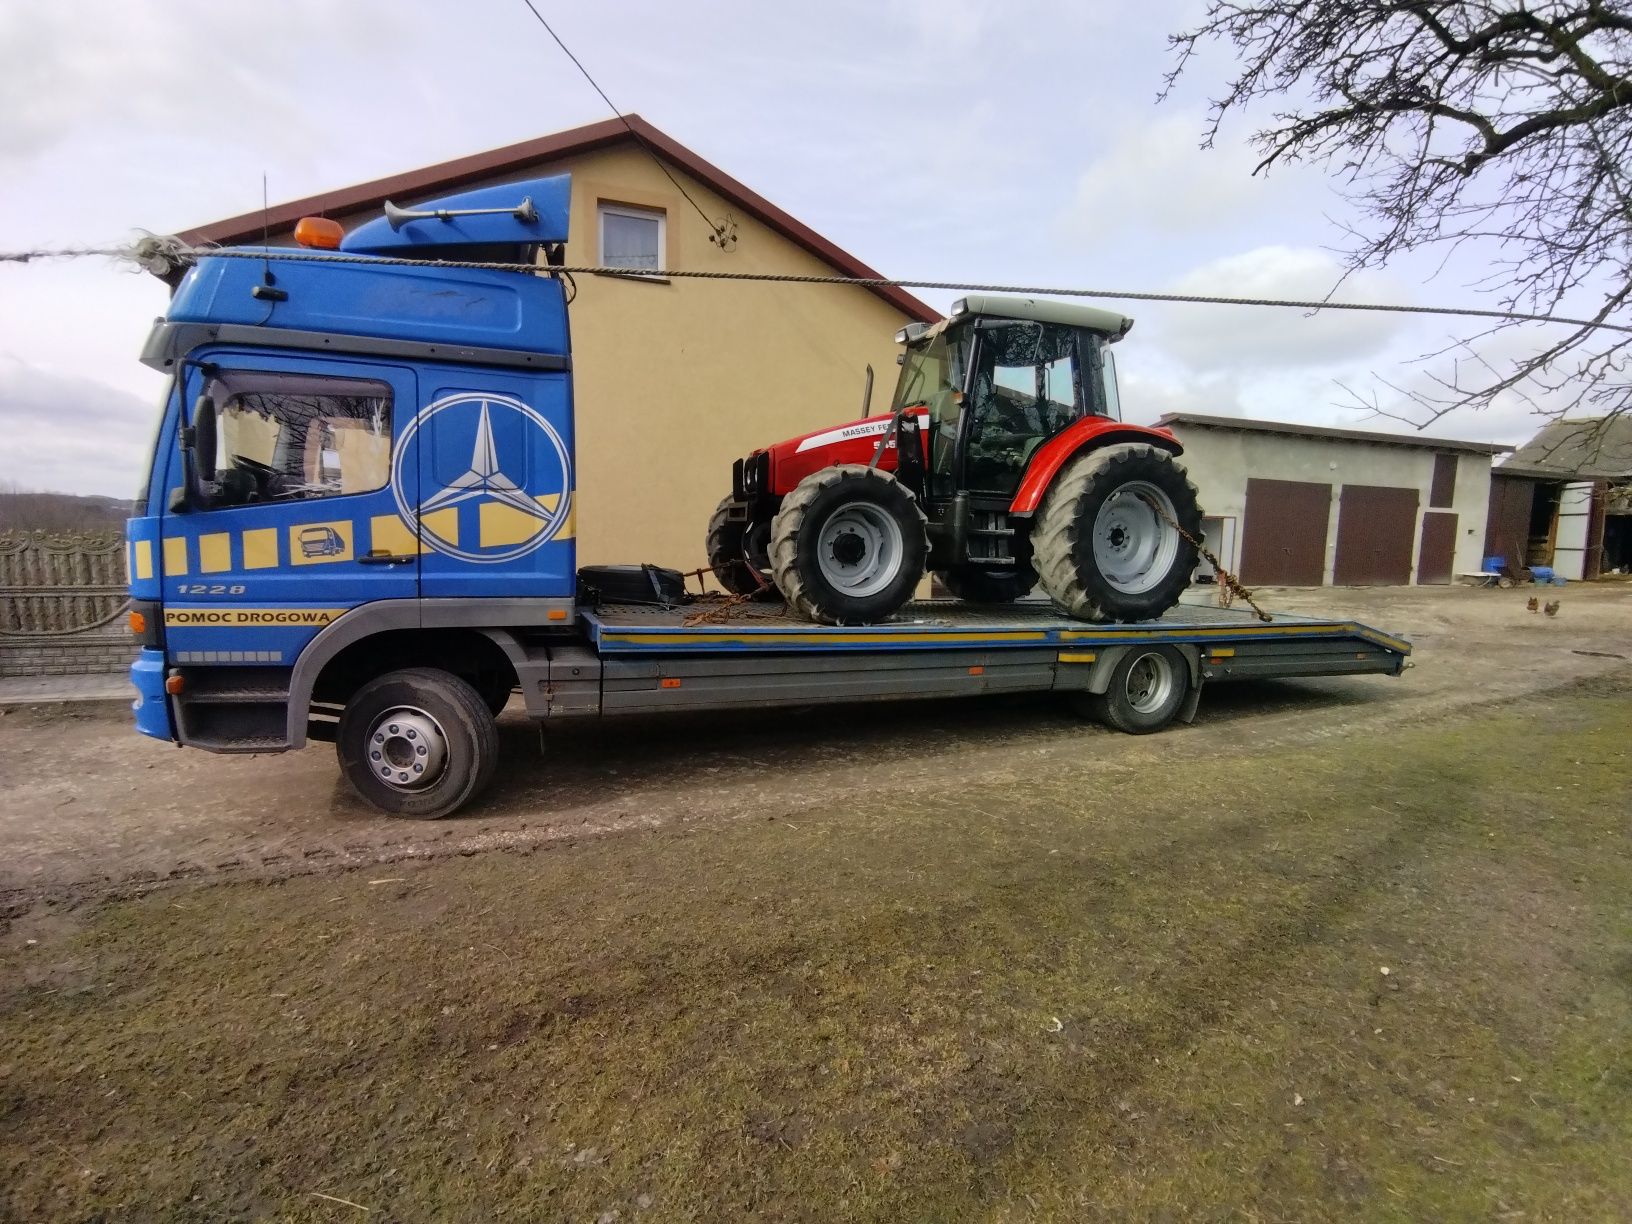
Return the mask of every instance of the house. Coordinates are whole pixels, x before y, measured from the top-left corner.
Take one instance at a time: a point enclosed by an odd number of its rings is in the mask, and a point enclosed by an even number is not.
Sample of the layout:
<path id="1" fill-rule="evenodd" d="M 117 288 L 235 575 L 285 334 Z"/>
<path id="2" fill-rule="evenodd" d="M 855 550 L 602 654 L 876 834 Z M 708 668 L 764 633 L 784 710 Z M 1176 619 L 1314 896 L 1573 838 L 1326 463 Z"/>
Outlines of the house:
<path id="1" fill-rule="evenodd" d="M 1183 461 L 1199 491 L 1209 547 L 1247 584 L 1284 586 L 1445 584 L 1457 573 L 1480 569 L 1493 457 L 1511 447 L 1428 437 L 1189 413 L 1171 413 L 1156 423 L 1173 431 L 1185 448 Z"/>
<path id="2" fill-rule="evenodd" d="M 1552 421 L 1493 471 L 1486 548 L 1488 556 L 1501 556 L 1514 566 L 1548 566 L 1565 579 L 1591 579 L 1610 572 L 1632 572 L 1632 417 L 1612 416 Z"/>
<path id="3" fill-rule="evenodd" d="M 350 228 L 381 215 L 386 200 L 404 207 L 455 191 L 568 171 L 573 176 L 567 263 L 628 267 L 628 277 L 579 277 L 570 311 L 574 356 L 578 472 L 576 513 L 580 563 L 649 561 L 689 570 L 704 565 L 704 535 L 709 514 L 731 488 L 732 462 L 756 447 L 861 415 L 868 365 L 879 376 L 874 408 L 886 410 L 898 350 L 893 335 L 909 321 L 933 321 L 939 314 L 901 289 L 661 279 L 646 273 L 657 268 L 872 277 L 880 274 L 635 114 L 205 224 L 181 236 L 195 242 L 287 244 L 300 217 L 322 214 Z"/>

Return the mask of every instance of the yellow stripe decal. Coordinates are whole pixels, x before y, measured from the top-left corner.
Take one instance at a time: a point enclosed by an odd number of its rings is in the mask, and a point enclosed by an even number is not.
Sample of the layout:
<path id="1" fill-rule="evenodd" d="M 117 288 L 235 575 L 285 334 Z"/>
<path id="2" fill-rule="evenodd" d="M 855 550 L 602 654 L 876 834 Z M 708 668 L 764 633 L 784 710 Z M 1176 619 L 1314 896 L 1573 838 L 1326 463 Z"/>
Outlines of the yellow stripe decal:
<path id="1" fill-rule="evenodd" d="M 245 530 L 242 537 L 243 566 L 245 570 L 275 568 L 279 565 L 278 546 L 278 531 L 275 527 Z"/>
<path id="2" fill-rule="evenodd" d="M 794 643 L 834 645 L 888 645 L 900 643 L 1017 642 L 1042 642 L 1048 639 L 1044 631 L 1010 631 L 994 633 L 908 633 L 840 635 L 829 633 L 602 633 L 602 640 L 611 643 L 670 645 L 737 643 L 756 646 Z"/>
<path id="3" fill-rule="evenodd" d="M 151 540 L 137 540 L 134 547 L 134 569 L 135 577 L 139 580 L 151 579 L 154 575 L 153 566 L 153 548 Z"/>
<path id="4" fill-rule="evenodd" d="M 1058 656 L 1058 662 L 1063 663 L 1082 664 L 1095 662 L 1097 657 L 1094 652 L 1070 651 L 1061 651 Z"/>
<path id="5" fill-rule="evenodd" d="M 231 569 L 231 538 L 229 533 L 216 533 L 198 536 L 198 543 L 200 562 L 200 572 L 205 573 L 225 572 Z"/>
<path id="6" fill-rule="evenodd" d="M 166 608 L 165 613 L 165 624 L 172 627 L 319 626 L 327 625 L 349 609 L 343 608 Z"/>
<path id="7" fill-rule="evenodd" d="M 188 558 L 187 541 L 185 537 L 166 537 L 163 541 L 163 571 L 166 576 L 175 577 L 188 575 Z"/>

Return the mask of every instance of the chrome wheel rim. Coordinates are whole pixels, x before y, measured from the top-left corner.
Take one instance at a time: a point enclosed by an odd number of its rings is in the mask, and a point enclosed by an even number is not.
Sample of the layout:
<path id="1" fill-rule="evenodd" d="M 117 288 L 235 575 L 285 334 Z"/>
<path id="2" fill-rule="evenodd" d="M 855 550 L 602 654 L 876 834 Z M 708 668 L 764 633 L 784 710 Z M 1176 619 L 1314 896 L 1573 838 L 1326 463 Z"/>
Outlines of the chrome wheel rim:
<path id="1" fill-rule="evenodd" d="M 408 792 L 421 790 L 433 784 L 445 771 L 448 756 L 446 735 L 438 721 L 423 709 L 401 706 L 389 710 L 378 717 L 369 729 L 366 749 L 370 771 L 392 789 Z"/>
<path id="2" fill-rule="evenodd" d="M 1124 686 L 1124 694 L 1130 707 L 1139 714 L 1150 714 L 1163 708 L 1169 700 L 1175 688 L 1176 679 L 1171 659 L 1165 654 L 1151 652 L 1138 657 L 1128 671 Z"/>
<path id="3" fill-rule="evenodd" d="M 839 506 L 822 524 L 817 541 L 818 564 L 823 579 L 833 588 L 853 597 L 867 597 L 884 589 L 897 577 L 904 554 L 903 534 L 897 521 L 882 508 L 872 503 L 858 501 Z"/>
<path id="4" fill-rule="evenodd" d="M 1110 587 L 1129 596 L 1147 593 L 1167 578 L 1179 550 L 1179 535 L 1161 515 L 1176 521 L 1177 517 L 1172 500 L 1166 492 L 1149 482 L 1137 481 L 1120 486 L 1102 503 L 1094 522 L 1092 540 L 1094 565 Z"/>

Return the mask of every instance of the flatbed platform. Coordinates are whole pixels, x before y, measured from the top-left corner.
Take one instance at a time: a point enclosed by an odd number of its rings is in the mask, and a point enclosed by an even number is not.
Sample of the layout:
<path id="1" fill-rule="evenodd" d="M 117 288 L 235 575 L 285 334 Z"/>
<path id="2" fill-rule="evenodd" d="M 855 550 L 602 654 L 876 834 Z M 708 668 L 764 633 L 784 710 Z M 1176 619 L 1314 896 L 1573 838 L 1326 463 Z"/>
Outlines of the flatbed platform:
<path id="1" fill-rule="evenodd" d="M 1027 649 L 1082 650 L 1123 644 L 1170 643 L 1288 643 L 1306 639 L 1363 644 L 1402 664 L 1412 650 L 1409 641 L 1354 621 L 1276 614 L 1266 624 L 1249 611 L 1182 604 L 1156 621 L 1127 624 L 1089 624 L 1064 616 L 1046 602 L 1021 602 L 998 609 L 972 607 L 955 599 L 911 602 L 886 622 L 865 626 L 821 626 L 788 615 L 780 606 L 742 605 L 729 609 L 703 602 L 670 609 L 612 604 L 580 609 L 585 632 L 602 657 L 638 654 L 778 654 Z"/>

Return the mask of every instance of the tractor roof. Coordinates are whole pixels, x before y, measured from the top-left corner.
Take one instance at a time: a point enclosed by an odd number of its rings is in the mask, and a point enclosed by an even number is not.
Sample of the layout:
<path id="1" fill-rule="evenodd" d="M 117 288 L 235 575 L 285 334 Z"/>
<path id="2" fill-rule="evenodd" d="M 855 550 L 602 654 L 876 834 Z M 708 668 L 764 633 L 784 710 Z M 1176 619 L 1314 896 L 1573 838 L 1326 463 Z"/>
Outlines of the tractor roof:
<path id="1" fill-rule="evenodd" d="M 1115 311 L 1042 298 L 998 296 L 979 294 L 968 296 L 955 303 L 952 319 L 957 321 L 969 316 L 977 316 L 1020 319 L 1062 324 L 1088 329 L 1105 335 L 1113 342 L 1123 337 L 1132 328 L 1133 320 Z"/>

